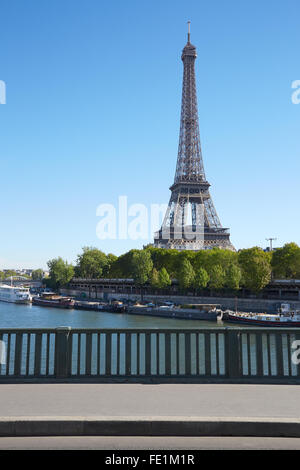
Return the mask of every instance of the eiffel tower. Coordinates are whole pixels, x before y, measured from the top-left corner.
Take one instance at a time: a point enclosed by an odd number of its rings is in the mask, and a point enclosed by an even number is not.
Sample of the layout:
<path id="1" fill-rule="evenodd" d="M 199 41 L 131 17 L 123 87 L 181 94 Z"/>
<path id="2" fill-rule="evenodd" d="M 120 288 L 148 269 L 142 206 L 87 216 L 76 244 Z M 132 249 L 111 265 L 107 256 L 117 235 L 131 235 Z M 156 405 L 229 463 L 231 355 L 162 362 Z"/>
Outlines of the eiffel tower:
<path id="1" fill-rule="evenodd" d="M 206 179 L 204 169 L 201 148 L 198 117 L 195 72 L 196 47 L 190 43 L 190 22 L 188 22 L 188 40 L 182 52 L 183 74 L 182 100 L 179 145 L 177 163 L 174 184 L 170 187 L 171 195 L 168 207 L 161 228 L 154 236 L 154 247 L 177 249 L 187 249 L 195 251 L 217 247 L 225 249 L 235 250 L 230 241 L 229 229 L 222 227 L 209 192 L 210 185 Z"/>

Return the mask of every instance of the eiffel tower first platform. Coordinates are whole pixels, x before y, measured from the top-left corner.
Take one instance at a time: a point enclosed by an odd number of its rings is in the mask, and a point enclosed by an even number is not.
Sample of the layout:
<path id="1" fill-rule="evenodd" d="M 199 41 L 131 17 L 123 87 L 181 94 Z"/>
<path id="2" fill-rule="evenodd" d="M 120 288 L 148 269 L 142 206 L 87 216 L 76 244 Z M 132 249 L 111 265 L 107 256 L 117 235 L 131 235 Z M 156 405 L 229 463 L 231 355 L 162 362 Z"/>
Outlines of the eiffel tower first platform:
<path id="1" fill-rule="evenodd" d="M 188 22 L 188 41 L 182 52 L 183 74 L 182 100 L 179 145 L 177 163 L 174 184 L 170 187 L 171 193 L 169 204 L 161 228 L 154 236 L 154 247 L 182 250 L 186 249 L 195 251 L 217 247 L 231 250 L 235 250 L 230 241 L 229 229 L 222 227 L 209 192 L 210 185 L 206 179 L 204 170 L 201 147 L 198 118 L 195 71 L 196 47 L 190 43 L 190 22 Z"/>

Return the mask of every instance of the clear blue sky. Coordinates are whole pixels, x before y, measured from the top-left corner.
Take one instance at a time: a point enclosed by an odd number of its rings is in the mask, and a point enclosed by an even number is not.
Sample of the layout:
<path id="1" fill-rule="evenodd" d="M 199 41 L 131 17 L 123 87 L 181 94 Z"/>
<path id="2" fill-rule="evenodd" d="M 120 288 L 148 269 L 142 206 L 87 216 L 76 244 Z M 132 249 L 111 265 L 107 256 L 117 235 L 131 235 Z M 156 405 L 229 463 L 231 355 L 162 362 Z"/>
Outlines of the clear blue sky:
<path id="1" fill-rule="evenodd" d="M 7 85 L 7 104 L 0 106 L 1 203 L 0 269 L 14 267 L 45 267 L 48 259 L 58 256 L 73 262 L 83 246 L 96 246 L 104 251 L 120 254 L 134 247 L 142 247 L 148 240 L 99 240 L 96 235 L 96 207 L 102 203 L 117 203 L 118 195 L 128 195 L 128 203 L 167 203 L 174 176 L 177 155 L 182 77 L 181 51 L 186 42 L 187 20 L 191 20 L 191 38 L 198 51 L 196 66 L 200 130 L 206 175 L 211 185 L 211 194 L 223 226 L 230 227 L 232 241 L 237 248 L 266 245 L 265 237 L 276 236 L 278 246 L 293 240 L 300 244 L 299 198 L 300 192 L 300 105 L 291 104 L 292 82 L 300 78 L 299 56 L 300 30 L 299 26 L 300 0 L 203 1 L 197 0 L 113 0 L 108 2 L 100 0 L 1 0 L 0 77 Z"/>

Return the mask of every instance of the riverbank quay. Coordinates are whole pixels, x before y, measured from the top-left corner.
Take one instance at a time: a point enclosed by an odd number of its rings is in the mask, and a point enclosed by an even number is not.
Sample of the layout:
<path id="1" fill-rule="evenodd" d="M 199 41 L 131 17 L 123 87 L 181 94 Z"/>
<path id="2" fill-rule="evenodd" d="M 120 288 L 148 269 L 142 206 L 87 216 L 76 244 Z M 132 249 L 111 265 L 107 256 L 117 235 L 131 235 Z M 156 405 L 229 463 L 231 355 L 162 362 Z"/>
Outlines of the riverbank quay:
<path id="1" fill-rule="evenodd" d="M 273 385 L 193 384 L 155 384 L 150 385 L 134 384 L 3 384 L 0 388 L 0 436 L 171 436 L 229 436 L 300 437 L 300 415 L 299 410 L 300 388 L 292 385 Z"/>
<path id="2" fill-rule="evenodd" d="M 119 302 L 117 301 L 109 303 L 75 299 L 74 309 L 81 310 L 87 310 L 118 313 L 127 313 L 135 315 L 142 315 L 169 318 L 182 319 L 190 320 L 188 319 L 211 321 L 217 321 L 218 317 L 221 317 L 222 311 L 219 309 L 220 305 L 210 304 L 199 304 L 194 306 L 194 308 L 190 308 L 163 306 L 136 305 L 131 305 L 130 303 L 126 303 L 126 298 Z"/>
<path id="3" fill-rule="evenodd" d="M 143 298 L 145 302 L 153 302 L 154 304 L 168 302 L 185 305 L 186 304 L 214 304 L 219 305 L 222 310 L 228 309 L 249 312 L 261 312 L 276 313 L 282 302 L 286 302 L 289 303 L 292 310 L 300 309 L 300 300 L 283 300 L 282 298 L 268 299 L 225 297 L 218 297 L 214 296 L 210 297 L 202 296 L 162 295 L 153 295 L 144 294 Z M 132 302 L 140 301 L 142 295 L 138 294 L 125 293 L 114 291 L 109 292 L 99 291 L 95 292 L 94 290 L 88 291 L 70 288 L 63 288 L 59 290 L 64 295 L 79 298 L 83 292 L 88 300 L 101 302 L 115 300 L 121 300 L 125 299 Z"/>

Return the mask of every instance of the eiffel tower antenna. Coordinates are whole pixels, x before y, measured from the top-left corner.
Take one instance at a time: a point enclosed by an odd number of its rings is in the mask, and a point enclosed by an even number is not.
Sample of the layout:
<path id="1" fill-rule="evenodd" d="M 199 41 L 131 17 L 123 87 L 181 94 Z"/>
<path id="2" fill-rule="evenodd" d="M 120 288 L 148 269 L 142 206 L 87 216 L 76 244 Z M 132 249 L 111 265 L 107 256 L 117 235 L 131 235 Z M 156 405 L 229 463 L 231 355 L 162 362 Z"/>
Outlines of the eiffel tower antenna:
<path id="1" fill-rule="evenodd" d="M 188 21 L 188 40 L 182 52 L 183 72 L 182 98 L 178 154 L 174 182 L 170 188 L 171 195 L 168 207 L 161 229 L 155 234 L 154 246 L 165 248 L 188 249 L 196 251 L 216 247 L 234 250 L 229 238 L 229 230 L 222 227 L 209 192 L 210 185 L 206 179 L 203 162 L 198 119 L 195 68 L 195 61 L 197 56 L 196 47 L 190 43 L 190 21 Z"/>
<path id="2" fill-rule="evenodd" d="M 189 21 L 187 22 L 188 26 L 188 43 L 190 43 L 190 26 L 191 22 Z"/>

